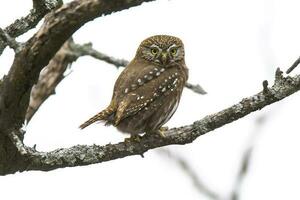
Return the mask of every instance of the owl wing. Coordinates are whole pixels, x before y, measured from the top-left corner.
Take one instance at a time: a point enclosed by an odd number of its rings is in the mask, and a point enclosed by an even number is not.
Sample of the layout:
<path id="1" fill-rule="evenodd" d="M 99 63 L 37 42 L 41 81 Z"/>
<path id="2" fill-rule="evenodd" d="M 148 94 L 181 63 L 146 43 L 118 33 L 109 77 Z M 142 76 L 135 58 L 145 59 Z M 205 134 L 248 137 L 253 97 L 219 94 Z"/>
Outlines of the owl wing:
<path id="1" fill-rule="evenodd" d="M 119 104 L 116 115 L 115 120 L 115 126 L 123 119 L 135 115 L 139 112 L 143 110 L 153 109 L 155 107 L 159 107 L 160 105 L 164 100 L 167 96 L 171 95 L 180 89 L 181 94 L 182 89 L 180 81 L 184 81 L 179 75 L 177 68 L 174 68 L 166 70 L 162 70 L 155 66 L 149 66 L 140 72 L 148 72 L 146 73 L 139 73 L 137 77 L 132 78 L 132 84 L 136 84 L 139 83 L 133 91 L 132 86 L 126 94 L 126 87 L 124 90 L 124 95 L 122 99 Z M 147 75 L 146 78 L 149 76 L 153 76 L 145 81 L 145 75 Z"/>
<path id="2" fill-rule="evenodd" d="M 114 88 L 113 99 L 117 104 L 121 102 L 127 95 L 133 92 L 137 92 L 135 91 L 142 87 L 143 87 L 149 82 L 155 79 L 165 72 L 165 69 L 157 66 L 148 62 L 146 62 L 134 59 L 133 61 L 129 63 L 127 67 L 123 70 L 116 82 Z"/>

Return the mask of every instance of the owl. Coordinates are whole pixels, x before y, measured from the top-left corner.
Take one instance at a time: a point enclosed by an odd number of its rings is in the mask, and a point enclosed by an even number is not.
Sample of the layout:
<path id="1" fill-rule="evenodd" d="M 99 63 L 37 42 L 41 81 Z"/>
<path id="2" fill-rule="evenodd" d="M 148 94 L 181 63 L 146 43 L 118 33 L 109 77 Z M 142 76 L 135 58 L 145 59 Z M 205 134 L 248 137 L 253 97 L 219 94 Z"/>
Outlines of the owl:
<path id="1" fill-rule="evenodd" d="M 144 133 L 159 133 L 163 136 L 162 127 L 172 116 L 178 107 L 184 86 L 188 78 L 188 69 L 186 66 L 184 56 L 184 46 L 181 40 L 177 37 L 165 35 L 156 35 L 143 40 L 138 48 L 134 58 L 121 73 L 115 83 L 112 99 L 108 107 L 85 122 L 79 127 L 82 129 L 97 121 L 101 121 L 106 123 L 106 125 L 112 125 L 122 132 L 131 134 L 132 136 Z"/>

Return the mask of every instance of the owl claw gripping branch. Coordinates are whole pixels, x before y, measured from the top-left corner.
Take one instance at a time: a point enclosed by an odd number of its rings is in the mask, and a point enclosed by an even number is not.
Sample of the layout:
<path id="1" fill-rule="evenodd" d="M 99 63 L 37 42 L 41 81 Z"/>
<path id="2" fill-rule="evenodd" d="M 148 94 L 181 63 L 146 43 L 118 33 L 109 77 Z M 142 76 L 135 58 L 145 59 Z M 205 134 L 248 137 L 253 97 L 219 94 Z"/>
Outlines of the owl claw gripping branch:
<path id="1" fill-rule="evenodd" d="M 82 129 L 97 121 L 102 121 L 109 125 L 114 125 L 119 131 L 135 135 L 145 133 L 158 133 L 163 136 L 165 131 L 162 127 L 172 116 L 176 110 L 178 106 L 184 86 L 188 78 L 188 70 L 185 64 L 184 55 L 184 47 L 182 41 L 178 38 L 166 35 L 157 35 L 145 39 L 140 45 L 134 58 L 123 71 L 118 78 L 115 84 L 112 99 L 108 107 L 81 125 L 80 128 Z"/>

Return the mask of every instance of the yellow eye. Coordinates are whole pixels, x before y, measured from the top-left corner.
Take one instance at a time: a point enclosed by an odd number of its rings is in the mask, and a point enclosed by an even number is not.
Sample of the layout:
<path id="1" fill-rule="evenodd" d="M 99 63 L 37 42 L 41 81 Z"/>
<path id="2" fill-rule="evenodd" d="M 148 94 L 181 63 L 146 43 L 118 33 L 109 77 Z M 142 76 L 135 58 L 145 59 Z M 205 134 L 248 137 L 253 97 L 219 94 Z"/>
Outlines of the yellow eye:
<path id="1" fill-rule="evenodd" d="M 156 48 L 152 48 L 151 51 L 152 54 L 155 55 L 158 53 L 158 49 Z"/>
<path id="2" fill-rule="evenodd" d="M 177 54 L 177 49 L 173 48 L 172 50 L 171 48 L 171 53 L 173 56 Z"/>

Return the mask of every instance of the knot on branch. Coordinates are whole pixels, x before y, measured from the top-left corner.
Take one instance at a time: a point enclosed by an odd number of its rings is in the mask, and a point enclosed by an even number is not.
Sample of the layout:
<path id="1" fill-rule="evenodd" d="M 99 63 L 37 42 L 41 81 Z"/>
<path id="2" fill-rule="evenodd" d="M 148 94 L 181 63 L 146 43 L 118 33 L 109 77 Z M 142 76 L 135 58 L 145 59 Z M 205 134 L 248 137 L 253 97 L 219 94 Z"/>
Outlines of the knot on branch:
<path id="1" fill-rule="evenodd" d="M 283 74 L 283 72 L 279 69 L 281 68 L 277 68 L 275 74 L 275 82 L 278 82 L 284 79 Z"/>
<path id="2" fill-rule="evenodd" d="M 275 84 L 283 85 L 287 85 L 297 87 L 299 87 L 299 83 L 296 81 L 295 80 L 295 79 L 289 76 L 285 77 L 283 76 L 283 72 L 279 69 L 281 68 L 277 68 L 275 75 Z"/>
<path id="3" fill-rule="evenodd" d="M 265 80 L 263 82 L 263 93 L 264 95 L 268 95 L 270 92 L 269 88 L 268 87 L 268 82 L 269 81 Z"/>

